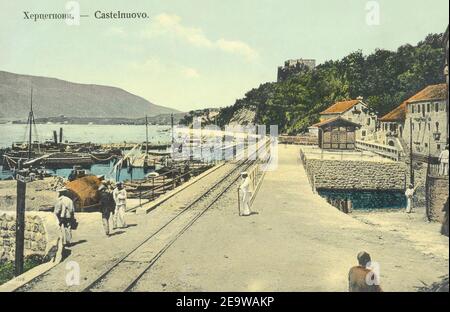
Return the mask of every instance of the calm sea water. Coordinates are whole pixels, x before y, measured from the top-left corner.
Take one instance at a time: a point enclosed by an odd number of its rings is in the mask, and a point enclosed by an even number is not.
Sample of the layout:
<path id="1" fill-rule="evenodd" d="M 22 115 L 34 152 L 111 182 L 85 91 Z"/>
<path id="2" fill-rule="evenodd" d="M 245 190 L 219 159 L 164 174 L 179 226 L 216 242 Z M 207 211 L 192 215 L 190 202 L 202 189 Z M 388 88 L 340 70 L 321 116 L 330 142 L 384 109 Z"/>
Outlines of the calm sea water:
<path id="1" fill-rule="evenodd" d="M 367 191 L 357 190 L 349 191 L 327 190 L 319 190 L 318 194 L 324 198 L 328 198 L 334 200 L 345 200 L 350 199 L 353 204 L 353 209 L 357 210 L 378 209 L 401 209 L 406 207 L 406 199 L 404 193 L 400 191 Z"/>
<path id="2" fill-rule="evenodd" d="M 146 132 L 145 125 L 72 125 L 44 124 L 42 125 L 36 125 L 37 135 L 33 135 L 33 140 L 45 141 L 53 139 L 53 131 L 55 130 L 59 133 L 59 128 L 63 127 L 63 141 L 76 142 L 109 143 L 134 142 L 144 142 L 146 139 Z M 27 125 L 9 124 L 0 124 L 0 147 L 10 147 L 13 142 L 23 141 L 27 141 Z M 149 126 L 148 130 L 149 136 L 149 142 L 153 144 L 163 144 L 170 143 L 171 139 L 170 127 L 166 126 Z M 108 178 L 115 179 L 115 173 L 111 173 L 112 164 L 100 164 L 91 166 L 89 169 L 94 175 L 104 175 Z M 139 179 L 144 177 L 145 173 L 142 168 L 134 168 L 132 173 L 128 172 L 125 167 L 120 173 L 120 180 Z M 48 170 L 52 174 L 65 177 L 69 175 L 71 168 L 66 169 Z M 11 172 L 3 170 L 0 159 L 0 180 L 11 176 Z"/>
<path id="3" fill-rule="evenodd" d="M 106 179 L 116 180 L 116 172 L 111 170 L 114 168 L 112 163 L 110 164 L 96 164 L 86 169 L 91 173 L 95 175 L 104 175 Z M 145 172 L 143 168 L 133 168 L 131 172 L 128 171 L 127 168 L 122 168 L 118 177 L 118 181 L 132 180 L 143 179 L 148 172 Z M 62 169 L 46 169 L 46 171 L 52 175 L 67 178 L 71 172 L 72 168 L 64 168 Z M 0 180 L 9 179 L 11 178 L 13 173 L 8 170 L 3 170 L 0 164 Z"/>
<path id="4" fill-rule="evenodd" d="M 78 125 L 36 124 L 37 135 L 33 134 L 33 140 L 45 141 L 46 140 L 53 140 L 53 131 L 55 130 L 59 133 L 59 129 L 63 127 L 63 141 L 78 142 L 107 143 L 134 142 L 144 142 L 146 139 L 146 134 L 145 125 Z M 11 124 L 0 124 L 0 147 L 10 147 L 13 142 L 22 141 L 28 141 L 27 132 L 27 125 Z M 171 128 L 167 126 L 149 126 L 149 142 L 156 144 L 162 144 L 170 142 L 170 131 L 165 131 Z"/>

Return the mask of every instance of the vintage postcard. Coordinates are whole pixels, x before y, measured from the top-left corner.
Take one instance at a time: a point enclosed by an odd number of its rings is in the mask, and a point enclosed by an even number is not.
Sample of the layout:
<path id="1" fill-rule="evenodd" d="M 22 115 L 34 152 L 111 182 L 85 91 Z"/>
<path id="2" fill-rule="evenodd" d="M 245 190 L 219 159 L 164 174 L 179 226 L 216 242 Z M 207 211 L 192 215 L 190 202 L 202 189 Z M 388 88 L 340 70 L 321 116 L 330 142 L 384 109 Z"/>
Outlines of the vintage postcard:
<path id="1" fill-rule="evenodd" d="M 140 0 L 0 1 L 0 292 L 165 292 L 174 294 L 173 307 L 271 307 L 282 301 L 276 293 L 331 292 L 449 292 L 449 145 L 448 89 L 449 7 L 448 0 L 340 0 L 229 0 Z M 212 300 L 207 292 L 224 293 Z M 229 297 L 229 291 L 243 294 Z"/>

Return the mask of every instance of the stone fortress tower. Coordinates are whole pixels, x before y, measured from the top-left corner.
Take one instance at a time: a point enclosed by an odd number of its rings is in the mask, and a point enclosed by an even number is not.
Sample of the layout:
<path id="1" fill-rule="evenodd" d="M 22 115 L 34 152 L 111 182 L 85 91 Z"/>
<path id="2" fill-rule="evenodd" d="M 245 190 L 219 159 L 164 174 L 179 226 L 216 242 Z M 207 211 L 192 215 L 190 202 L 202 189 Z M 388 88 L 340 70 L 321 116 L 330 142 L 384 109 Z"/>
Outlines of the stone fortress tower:
<path id="1" fill-rule="evenodd" d="M 285 61 L 285 62 L 284 66 L 282 66 L 278 67 L 278 71 L 277 82 L 281 82 L 286 80 L 290 77 L 300 74 L 304 71 L 307 70 L 313 70 L 316 66 L 316 60 L 312 59 L 292 59 Z"/>

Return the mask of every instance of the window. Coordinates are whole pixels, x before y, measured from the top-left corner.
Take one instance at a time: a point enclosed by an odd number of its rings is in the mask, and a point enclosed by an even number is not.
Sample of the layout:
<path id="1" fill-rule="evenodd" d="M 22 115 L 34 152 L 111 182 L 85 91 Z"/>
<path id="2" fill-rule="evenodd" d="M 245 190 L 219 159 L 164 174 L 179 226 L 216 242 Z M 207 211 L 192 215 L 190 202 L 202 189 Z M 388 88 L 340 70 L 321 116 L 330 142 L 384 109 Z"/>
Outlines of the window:
<path id="1" fill-rule="evenodd" d="M 434 106 L 435 104 L 435 112 L 439 112 L 439 103 L 435 103 Z"/>
<path id="2" fill-rule="evenodd" d="M 439 126 L 440 126 L 439 122 L 436 122 L 435 127 L 436 125 L 436 132 L 439 132 Z"/>
<path id="3" fill-rule="evenodd" d="M 371 119 L 369 118 L 367 118 L 367 124 L 369 127 L 371 123 Z"/>
<path id="4" fill-rule="evenodd" d="M 422 104 L 422 115 L 424 118 L 425 114 L 425 104 Z"/>
<path id="5" fill-rule="evenodd" d="M 418 105 L 418 113 L 421 113 L 421 107 L 422 106 Z"/>
<path id="6" fill-rule="evenodd" d="M 415 111 L 415 106 L 413 105 L 411 105 L 411 111 L 414 115 Z"/>
<path id="7" fill-rule="evenodd" d="M 428 127 L 428 131 L 431 131 L 431 124 L 429 122 Z"/>
<path id="8" fill-rule="evenodd" d="M 429 113 L 431 109 L 431 103 L 428 103 L 427 106 L 427 112 Z"/>
<path id="9" fill-rule="evenodd" d="M 366 136 L 366 131 L 364 129 L 362 132 L 362 136 Z"/>
<path id="10" fill-rule="evenodd" d="M 419 123 L 419 131 L 421 131 L 421 123 Z"/>
<path id="11" fill-rule="evenodd" d="M 437 144 L 437 150 L 440 150 L 441 149 L 441 145 L 439 144 Z"/>

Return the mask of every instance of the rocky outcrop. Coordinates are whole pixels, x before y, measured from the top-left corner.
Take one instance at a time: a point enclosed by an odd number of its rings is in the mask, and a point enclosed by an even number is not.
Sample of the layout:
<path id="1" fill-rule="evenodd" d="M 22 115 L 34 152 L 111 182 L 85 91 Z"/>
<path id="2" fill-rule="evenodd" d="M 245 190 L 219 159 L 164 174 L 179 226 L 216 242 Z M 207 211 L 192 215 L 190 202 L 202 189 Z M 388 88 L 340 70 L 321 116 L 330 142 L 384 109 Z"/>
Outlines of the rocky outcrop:
<path id="1" fill-rule="evenodd" d="M 229 123 L 230 126 L 255 124 L 256 110 L 251 110 L 247 108 L 242 108 L 237 111 L 234 114 Z"/>

